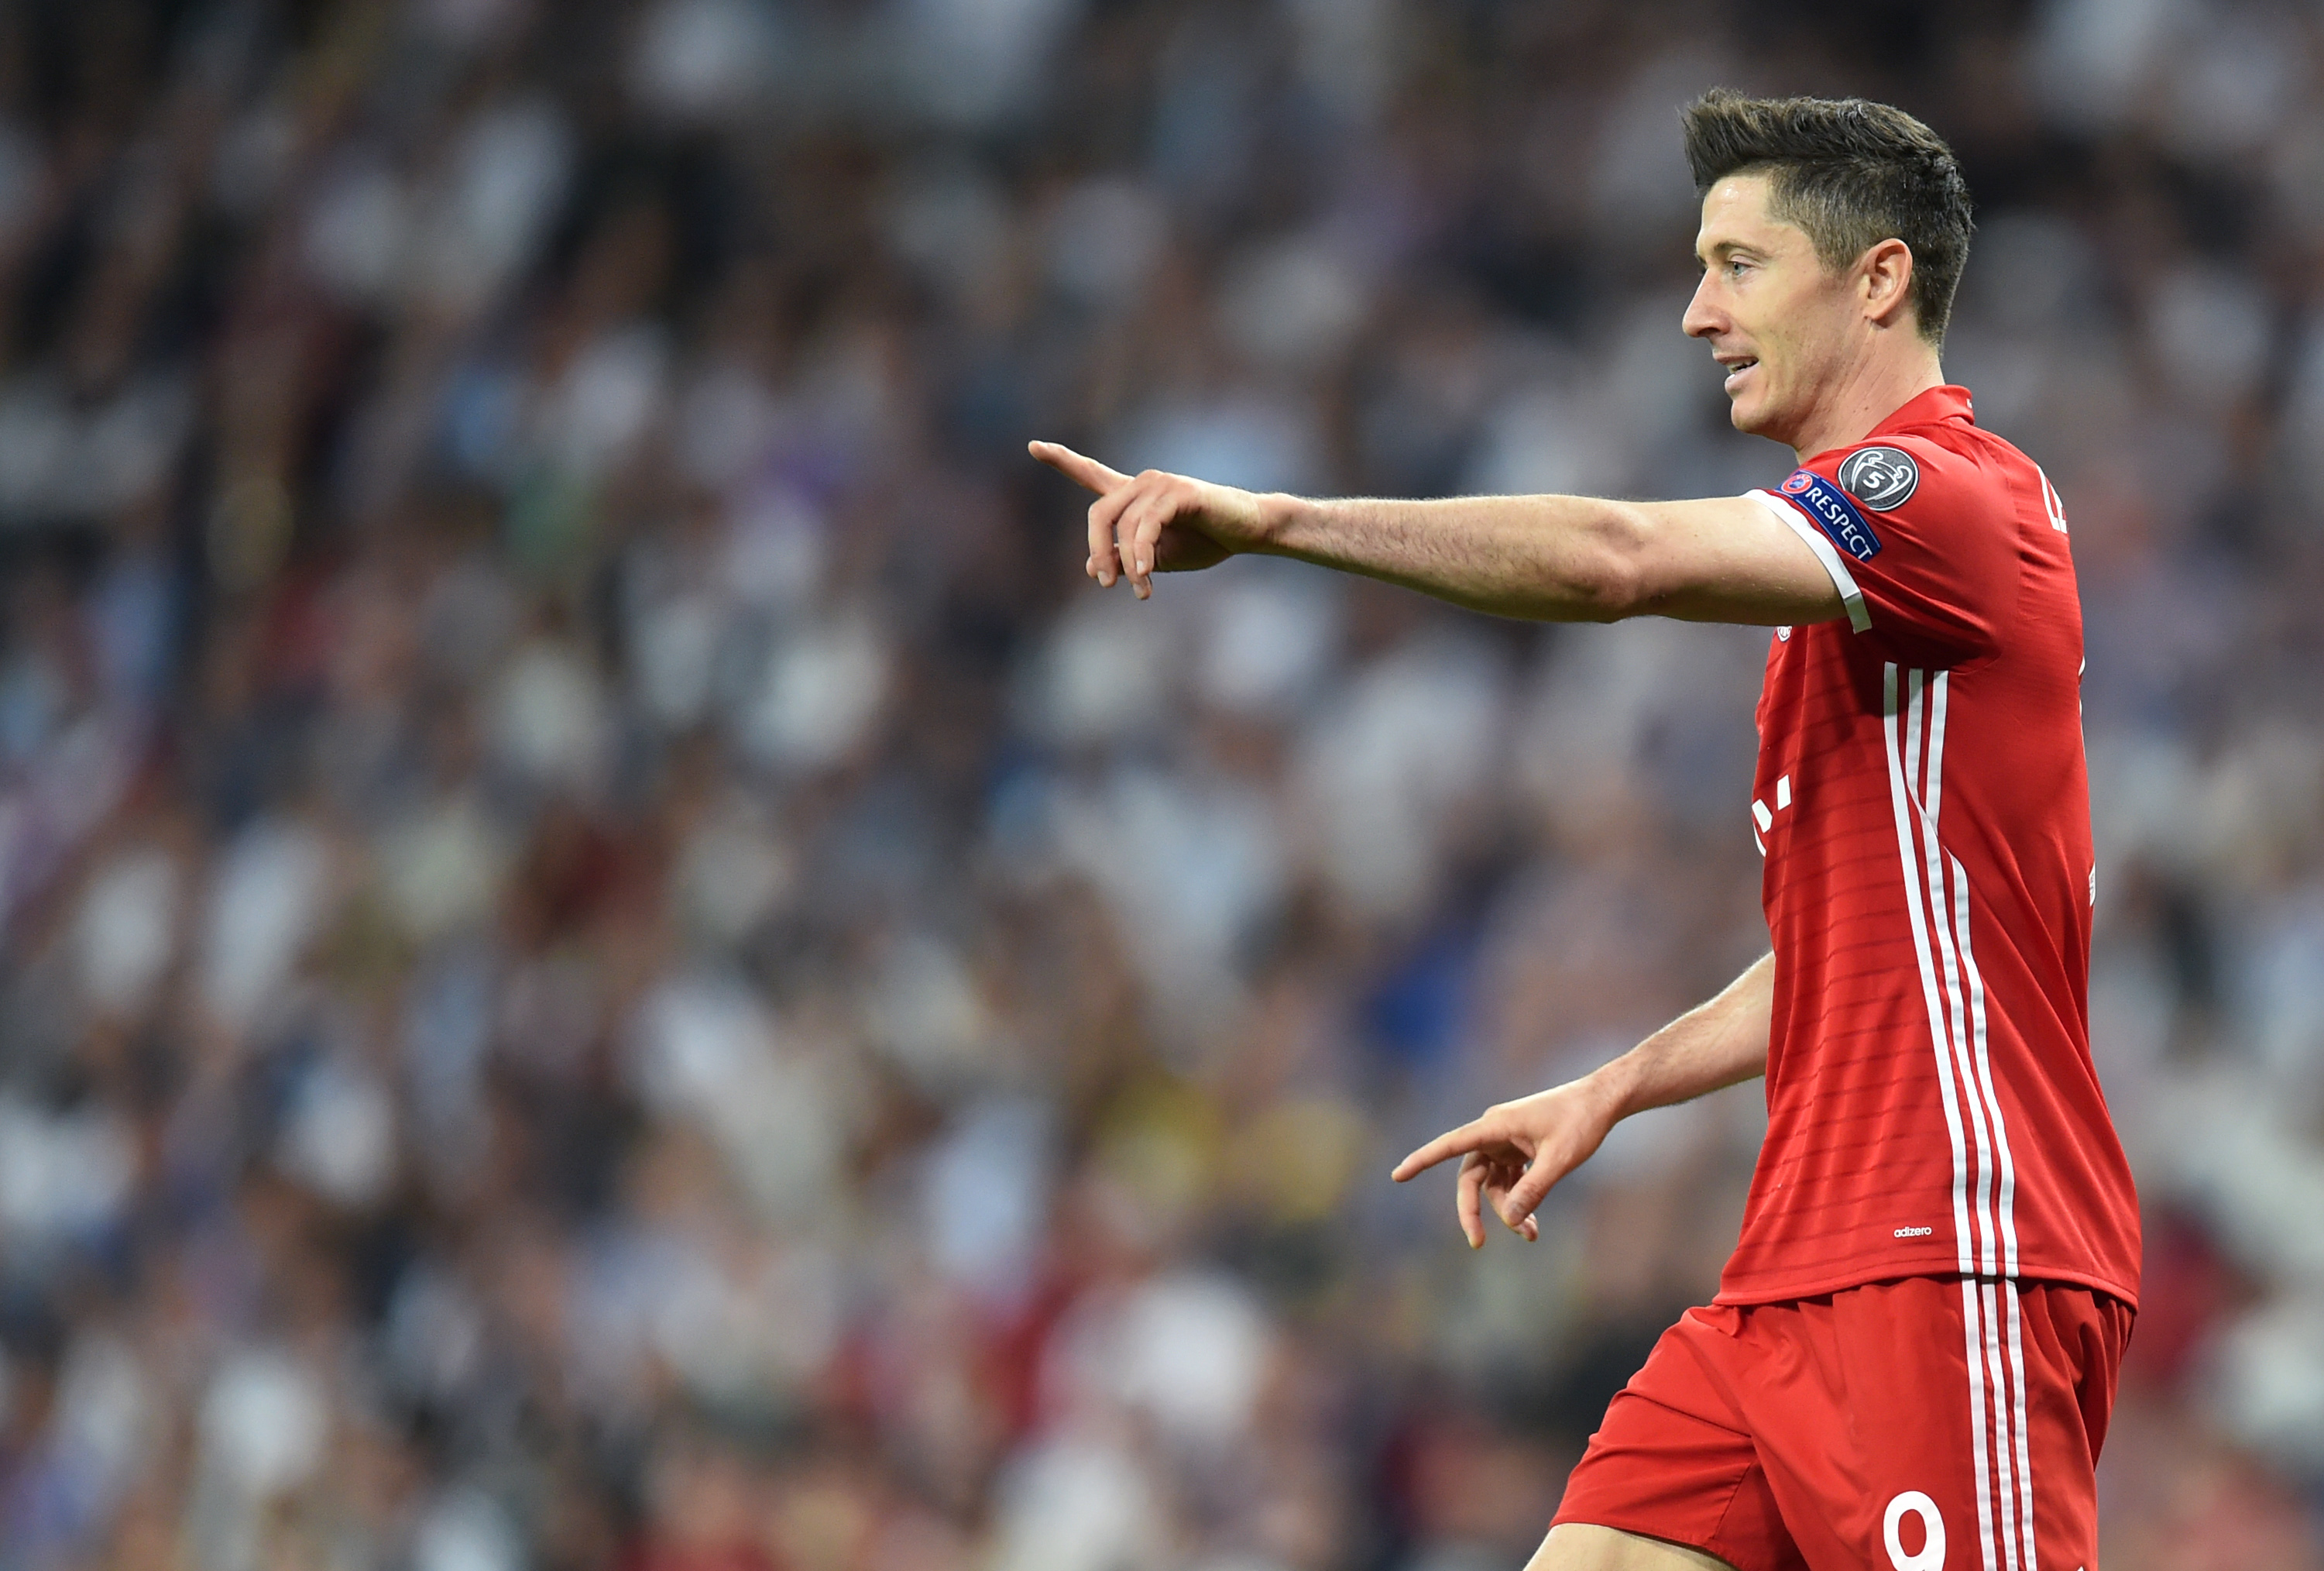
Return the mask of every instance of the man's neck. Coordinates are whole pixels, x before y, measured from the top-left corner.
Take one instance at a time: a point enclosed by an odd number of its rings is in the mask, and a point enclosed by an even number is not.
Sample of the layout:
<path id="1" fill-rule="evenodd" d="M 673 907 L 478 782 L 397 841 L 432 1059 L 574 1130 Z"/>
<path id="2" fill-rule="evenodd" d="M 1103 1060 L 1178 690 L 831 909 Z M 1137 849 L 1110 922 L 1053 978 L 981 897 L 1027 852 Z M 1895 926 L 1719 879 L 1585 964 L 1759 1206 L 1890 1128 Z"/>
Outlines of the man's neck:
<path id="1" fill-rule="evenodd" d="M 1793 444 L 1798 462 L 1858 440 L 1905 403 L 1944 382 L 1941 363 L 1933 347 L 1922 352 L 1869 361 L 1823 402 Z"/>

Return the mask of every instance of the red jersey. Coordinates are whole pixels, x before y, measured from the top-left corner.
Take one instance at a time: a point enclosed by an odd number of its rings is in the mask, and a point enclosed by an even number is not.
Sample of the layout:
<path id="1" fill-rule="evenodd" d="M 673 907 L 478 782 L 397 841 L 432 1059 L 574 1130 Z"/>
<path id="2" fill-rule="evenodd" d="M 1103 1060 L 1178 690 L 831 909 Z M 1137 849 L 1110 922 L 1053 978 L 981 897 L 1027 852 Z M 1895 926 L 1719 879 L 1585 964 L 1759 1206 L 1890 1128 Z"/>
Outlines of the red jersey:
<path id="1" fill-rule="evenodd" d="M 1949 385 L 1917 395 L 1857 444 L 1812 457 L 1777 490 L 1751 493 L 1816 550 L 1847 604 L 1847 620 L 1779 631 L 1771 642 L 1761 701 L 1752 828 L 1766 858 L 1762 895 L 1776 956 L 1765 1140 L 1720 1303 L 1752 1303 L 1812 1297 L 1887 1278 L 1959 1274 L 2080 1282 L 2135 1305 L 2141 1251 L 2135 1190 L 2089 1051 L 2087 996 L 2093 863 L 2080 711 L 2082 631 L 2065 517 L 2057 494 L 2032 460 L 1975 424 L 1967 390 Z"/>

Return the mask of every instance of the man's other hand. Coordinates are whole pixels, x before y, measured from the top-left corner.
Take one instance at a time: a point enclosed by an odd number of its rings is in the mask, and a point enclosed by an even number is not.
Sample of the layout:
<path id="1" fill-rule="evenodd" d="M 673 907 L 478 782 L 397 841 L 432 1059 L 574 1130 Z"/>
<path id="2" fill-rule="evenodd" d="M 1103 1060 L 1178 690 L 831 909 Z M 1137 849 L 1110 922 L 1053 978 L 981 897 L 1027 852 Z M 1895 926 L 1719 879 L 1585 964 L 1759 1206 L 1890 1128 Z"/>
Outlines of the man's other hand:
<path id="1" fill-rule="evenodd" d="M 1530 1241 L 1539 1236 L 1534 1213 L 1553 1187 L 1596 1151 L 1618 1117 L 1605 1089 L 1589 1077 L 1491 1108 L 1480 1118 L 1435 1138 L 1404 1159 L 1391 1173 L 1401 1183 L 1452 1157 L 1461 1156 L 1456 1207 L 1462 1231 L 1472 1249 L 1485 1242 L 1480 1205 L 1489 1200 L 1506 1226 Z"/>
<path id="2" fill-rule="evenodd" d="M 1033 440 L 1028 447 L 1032 456 L 1098 495 L 1088 513 L 1088 574 L 1106 587 L 1126 577 L 1139 599 L 1150 596 L 1152 573 L 1202 569 L 1258 544 L 1263 531 L 1262 499 L 1249 492 L 1154 469 L 1129 476 L 1058 444 Z"/>

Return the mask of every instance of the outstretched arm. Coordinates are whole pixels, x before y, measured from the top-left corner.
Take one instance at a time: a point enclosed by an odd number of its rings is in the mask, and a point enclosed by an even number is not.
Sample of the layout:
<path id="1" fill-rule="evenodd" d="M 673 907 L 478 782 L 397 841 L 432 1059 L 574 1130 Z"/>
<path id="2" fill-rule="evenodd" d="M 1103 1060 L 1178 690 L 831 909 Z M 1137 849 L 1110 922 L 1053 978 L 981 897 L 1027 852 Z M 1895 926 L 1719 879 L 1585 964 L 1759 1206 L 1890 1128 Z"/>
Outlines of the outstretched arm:
<path id="1" fill-rule="evenodd" d="M 1106 587 L 1126 578 L 1142 599 L 1154 572 L 1203 568 L 1235 553 L 1278 554 L 1397 583 L 1471 608 L 1506 615 L 1557 621 L 1608 621 L 1644 615 L 1757 624 L 1804 624 L 1839 618 L 1846 609 L 1830 577 L 1807 542 L 1763 504 L 1743 497 L 1644 504 L 1562 495 L 1454 498 L 1425 501 L 1319 500 L 1253 493 L 1157 470 L 1129 476 L 1056 444 L 1034 442 L 1032 455 L 1098 494 L 1089 512 L 1087 572 Z"/>
<path id="2" fill-rule="evenodd" d="M 1531 1240 L 1538 1235 L 1533 1214 L 1554 1186 L 1593 1154 L 1617 1122 L 1636 1113 L 1679 1103 L 1765 1074 L 1770 1037 L 1775 960 L 1772 953 L 1757 961 L 1715 997 L 1670 1023 L 1620 1057 L 1577 1080 L 1489 1109 L 1480 1118 L 1439 1136 L 1402 1160 L 1391 1175 L 1400 1183 L 1454 1156 L 1462 1157 L 1456 1207 L 1462 1232 L 1473 1249 L 1485 1242 L 1480 1206 L 1489 1200 L 1507 1226 Z"/>

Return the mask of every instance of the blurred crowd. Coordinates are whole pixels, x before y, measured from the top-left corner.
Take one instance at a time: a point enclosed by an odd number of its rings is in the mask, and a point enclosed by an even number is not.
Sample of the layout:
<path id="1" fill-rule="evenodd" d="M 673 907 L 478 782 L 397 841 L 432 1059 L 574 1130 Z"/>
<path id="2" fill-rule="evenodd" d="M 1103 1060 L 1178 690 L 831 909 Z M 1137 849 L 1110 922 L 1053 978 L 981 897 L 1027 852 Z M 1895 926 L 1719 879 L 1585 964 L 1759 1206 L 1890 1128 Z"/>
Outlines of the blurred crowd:
<path id="1" fill-rule="evenodd" d="M 1765 948 L 1747 801 L 1762 631 L 1501 624 L 1285 563 L 1234 562 L 1137 604 L 1082 578 L 1081 497 L 1023 457 L 1028 436 L 1265 489 L 1724 494 L 1781 476 L 1788 455 L 1729 431 L 1715 368 L 1680 332 L 1694 217 L 1675 110 L 1708 84 L 1888 97 L 1953 140 L 1981 209 L 1946 367 L 2064 495 L 2089 627 L 2085 710 L 2099 845 L 2094 1043 L 2148 1208 L 2145 1297 L 2101 1481 L 2115 1571 L 2324 1566 L 2324 24 L 2289 0 L 1621 5 L 1606 0 L 12 0 L 0 5 L 0 1567 L 226 1571 L 1480 1571 L 1523 1564 L 1597 1415 L 1676 1311 L 1713 1290 L 1765 1117 L 1755 1085 L 1632 1122 L 1545 1207 L 1541 1242 L 1460 1245 L 1444 1174 L 1397 1188 L 1388 1167 L 1437 1128 L 1595 1064 L 1725 982 Z"/>

